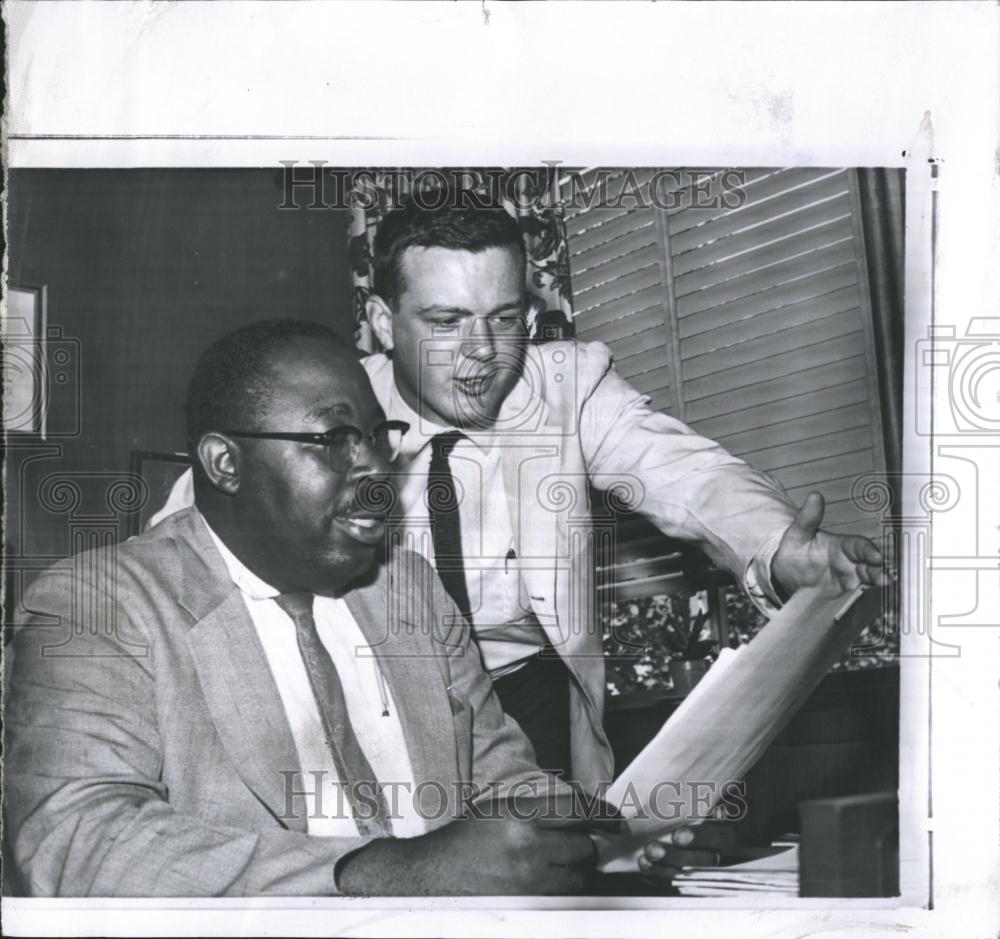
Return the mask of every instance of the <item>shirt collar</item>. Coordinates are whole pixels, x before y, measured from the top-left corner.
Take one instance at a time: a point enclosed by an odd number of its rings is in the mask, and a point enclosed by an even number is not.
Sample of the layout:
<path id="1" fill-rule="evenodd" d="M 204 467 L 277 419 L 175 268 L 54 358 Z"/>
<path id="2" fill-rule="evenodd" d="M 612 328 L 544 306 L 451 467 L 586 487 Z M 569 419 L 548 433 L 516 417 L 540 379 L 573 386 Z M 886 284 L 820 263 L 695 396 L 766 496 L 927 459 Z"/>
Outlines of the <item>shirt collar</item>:
<path id="1" fill-rule="evenodd" d="M 427 446 L 432 438 L 443 432 L 457 431 L 463 434 L 482 452 L 488 454 L 497 438 L 496 429 L 474 430 L 457 428 L 438 424 L 418 414 L 404 399 L 393 378 L 389 390 L 389 398 L 386 409 L 388 419 L 406 421 L 410 426 L 410 430 L 404 435 L 400 455 L 407 462 L 411 460 Z"/>
<path id="2" fill-rule="evenodd" d="M 226 545 L 202 516 L 202 519 L 223 559 L 232 580 L 244 595 L 256 600 L 271 599 L 279 595 L 280 591 L 265 582 L 244 565 Z"/>

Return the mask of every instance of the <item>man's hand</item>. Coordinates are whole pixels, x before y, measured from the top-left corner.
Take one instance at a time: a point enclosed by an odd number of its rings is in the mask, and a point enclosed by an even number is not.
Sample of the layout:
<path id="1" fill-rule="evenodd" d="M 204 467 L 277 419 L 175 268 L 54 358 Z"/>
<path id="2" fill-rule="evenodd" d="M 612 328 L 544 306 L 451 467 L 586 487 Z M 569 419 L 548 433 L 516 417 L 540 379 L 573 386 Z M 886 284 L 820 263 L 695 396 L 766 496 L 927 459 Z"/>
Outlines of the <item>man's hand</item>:
<path id="1" fill-rule="evenodd" d="M 735 844 L 735 832 L 731 824 L 708 821 L 691 827 L 683 827 L 670 832 L 664 839 L 646 844 L 637 862 L 640 871 L 649 882 L 668 883 L 685 867 L 707 867 L 718 866 L 726 862 L 725 852 Z"/>
<path id="2" fill-rule="evenodd" d="M 887 585 L 890 581 L 883 568 L 882 552 L 869 539 L 854 535 L 835 535 L 820 530 L 824 512 L 824 500 L 821 494 L 813 491 L 809 495 L 779 544 L 771 565 L 772 580 L 780 595 L 787 599 L 799 588 L 818 584 L 828 572 L 844 590 L 852 590 L 860 585 Z"/>
<path id="3" fill-rule="evenodd" d="M 432 895 L 455 894 L 480 895 L 567 895 L 581 893 L 587 874 L 595 868 L 598 850 L 586 831 L 619 827 L 620 822 L 556 816 L 547 812 L 532 820 L 518 820 L 510 812 L 487 812 L 460 819 L 424 835 L 409 839 L 381 839 L 371 843 L 343 862 L 338 879 L 342 893 L 353 895 Z"/>

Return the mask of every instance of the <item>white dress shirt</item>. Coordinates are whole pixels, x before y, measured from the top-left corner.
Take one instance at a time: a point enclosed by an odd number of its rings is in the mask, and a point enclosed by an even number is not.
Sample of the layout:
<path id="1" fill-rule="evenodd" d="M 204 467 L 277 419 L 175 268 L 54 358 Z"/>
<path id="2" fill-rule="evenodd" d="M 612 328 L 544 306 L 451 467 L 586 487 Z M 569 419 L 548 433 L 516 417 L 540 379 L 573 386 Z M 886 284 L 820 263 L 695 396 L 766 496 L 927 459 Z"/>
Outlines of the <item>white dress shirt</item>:
<path id="1" fill-rule="evenodd" d="M 273 600 L 280 592 L 257 577 L 231 551 L 205 522 L 235 584 L 239 588 L 258 635 L 281 698 L 299 758 L 301 777 L 295 780 L 295 789 L 303 791 L 308 813 L 307 830 L 310 835 L 325 837 L 357 837 L 359 833 L 346 797 L 339 791 L 340 780 L 327 743 L 315 697 L 298 646 L 294 622 Z M 319 637 L 335 666 L 343 688 L 351 724 L 376 777 L 385 788 L 394 836 L 413 837 L 427 831 L 423 818 L 414 810 L 412 795 L 415 783 L 401 724 L 390 692 L 374 654 L 344 600 L 318 596 L 314 598 L 313 613 Z"/>
<path id="2" fill-rule="evenodd" d="M 459 520 L 465 576 L 471 610 L 472 627 L 486 668 L 494 679 L 520 668 L 547 642 L 543 628 L 534 620 L 530 623 L 519 622 L 532 614 L 527 598 L 519 598 L 521 583 L 502 468 L 502 445 L 494 431 L 461 431 L 466 436 L 455 445 L 448 459 L 459 502 Z M 435 559 L 426 494 L 433 436 L 456 428 L 435 425 L 409 407 L 393 383 L 385 410 L 389 419 L 407 421 L 411 429 L 404 436 L 396 467 L 404 474 L 398 487 L 400 513 L 406 520 L 404 546 L 422 554 L 433 564 Z"/>

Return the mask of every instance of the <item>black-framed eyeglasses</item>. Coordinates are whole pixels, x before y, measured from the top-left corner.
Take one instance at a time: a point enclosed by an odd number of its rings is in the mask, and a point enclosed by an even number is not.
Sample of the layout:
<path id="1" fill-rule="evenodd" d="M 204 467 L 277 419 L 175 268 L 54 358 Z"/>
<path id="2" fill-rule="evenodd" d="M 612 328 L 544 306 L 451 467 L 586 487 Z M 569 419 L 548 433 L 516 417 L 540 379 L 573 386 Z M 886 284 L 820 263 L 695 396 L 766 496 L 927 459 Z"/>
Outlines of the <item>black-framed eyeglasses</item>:
<path id="1" fill-rule="evenodd" d="M 380 423 L 369 434 L 352 425 L 342 425 L 323 432 L 258 432 L 226 430 L 225 434 L 241 438 L 286 440 L 318 445 L 326 448 L 330 467 L 336 472 L 344 473 L 351 469 L 357 460 L 362 442 L 367 440 L 374 451 L 389 463 L 393 462 L 399 453 L 403 436 L 411 428 L 407 422 L 394 420 Z"/>

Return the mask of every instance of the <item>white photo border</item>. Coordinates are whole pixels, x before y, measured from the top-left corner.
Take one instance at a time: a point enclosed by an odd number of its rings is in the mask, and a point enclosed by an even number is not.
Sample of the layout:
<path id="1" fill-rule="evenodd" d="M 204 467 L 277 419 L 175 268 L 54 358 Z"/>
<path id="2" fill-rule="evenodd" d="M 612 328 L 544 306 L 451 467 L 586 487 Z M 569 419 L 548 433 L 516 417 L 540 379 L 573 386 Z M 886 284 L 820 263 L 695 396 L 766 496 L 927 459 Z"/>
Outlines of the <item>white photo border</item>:
<path id="1" fill-rule="evenodd" d="M 843 936 L 904 929 L 914 935 L 994 935 L 998 861 L 996 605 L 978 623 L 953 608 L 976 587 L 975 609 L 987 604 L 995 570 L 997 501 L 981 484 L 997 461 L 988 439 L 918 434 L 917 414 L 933 411 L 936 429 L 952 427 L 950 388 L 921 385 L 916 346 L 934 325 L 966 337 L 973 318 L 997 316 L 999 184 L 994 160 L 998 142 L 997 7 L 989 2 L 841 4 L 451 3 L 38 3 L 15 0 L 4 7 L 10 49 L 6 148 L 9 167 L 277 166 L 282 159 L 325 159 L 332 165 L 531 165 L 558 158 L 564 165 L 782 165 L 905 166 L 907 173 L 904 513 L 916 513 L 942 459 L 965 460 L 975 494 L 935 517 L 929 570 L 906 574 L 904 603 L 917 606 L 916 581 L 932 583 L 927 630 L 904 635 L 901 684 L 901 900 L 795 900 L 762 912 L 739 901 L 588 898 L 563 899 L 445 900 L 50 901 L 3 898 L 4 930 L 12 935 L 143 934 L 659 936 L 666 926 L 676 935 L 804 935 L 835 928 Z M 930 655 L 944 630 L 958 657 Z M 970 552 L 968 531 L 980 533 Z"/>

